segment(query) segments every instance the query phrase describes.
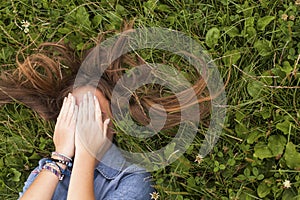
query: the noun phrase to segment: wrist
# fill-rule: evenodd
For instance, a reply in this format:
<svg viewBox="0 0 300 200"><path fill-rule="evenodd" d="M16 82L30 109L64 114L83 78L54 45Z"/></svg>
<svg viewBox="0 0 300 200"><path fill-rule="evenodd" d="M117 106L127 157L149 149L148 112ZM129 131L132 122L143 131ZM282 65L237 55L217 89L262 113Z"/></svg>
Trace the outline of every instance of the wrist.
<svg viewBox="0 0 300 200"><path fill-rule="evenodd" d="M88 165L95 166L97 162L96 158L87 151L77 151L76 150L75 155L74 166L76 162L77 163Z"/></svg>
<svg viewBox="0 0 300 200"><path fill-rule="evenodd" d="M62 148L55 148L55 152L59 153L68 157L71 158L74 156L74 151L66 150Z"/></svg>
<svg viewBox="0 0 300 200"><path fill-rule="evenodd" d="M68 161L68 162L72 161L72 158L69 156L68 156L65 154L55 151L56 152L52 152L51 156L54 156L59 158L64 161Z"/></svg>

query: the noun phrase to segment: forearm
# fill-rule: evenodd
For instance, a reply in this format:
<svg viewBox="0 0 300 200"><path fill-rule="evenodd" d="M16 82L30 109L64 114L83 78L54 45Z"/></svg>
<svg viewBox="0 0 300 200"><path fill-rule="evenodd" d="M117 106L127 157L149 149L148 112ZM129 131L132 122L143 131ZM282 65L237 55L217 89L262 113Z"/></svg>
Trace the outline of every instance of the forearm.
<svg viewBox="0 0 300 200"><path fill-rule="evenodd" d="M21 198L22 200L31 199L52 199L52 197L59 181L59 177L52 172L45 169L42 169L29 187L24 193ZM64 165L60 163L56 163L60 168L61 169L65 170L67 167ZM56 156L52 156L52 158L56 159L60 158Z"/></svg>
<svg viewBox="0 0 300 200"><path fill-rule="evenodd" d="M51 172L50 171L42 170L34 181L30 186L26 192L25 192L21 198L21 200L41 200L39 199L51 200L57 185L59 181L57 176Z"/></svg>
<svg viewBox="0 0 300 200"><path fill-rule="evenodd" d="M78 199L82 200L83 199L89 199L87 200L95 199L94 192L94 176L95 162L95 158L91 156L87 153L79 153L75 155L75 157L74 164L71 176L70 183L68 191L68 199L74 200Z"/></svg>

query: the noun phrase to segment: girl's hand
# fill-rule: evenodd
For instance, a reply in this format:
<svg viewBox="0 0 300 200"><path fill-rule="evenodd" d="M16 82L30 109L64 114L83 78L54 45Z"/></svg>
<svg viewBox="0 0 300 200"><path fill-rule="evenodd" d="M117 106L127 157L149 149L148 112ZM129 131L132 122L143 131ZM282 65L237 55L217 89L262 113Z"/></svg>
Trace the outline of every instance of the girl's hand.
<svg viewBox="0 0 300 200"><path fill-rule="evenodd" d="M75 146L75 130L78 108L75 104L75 98L70 94L69 93L68 97L65 97L61 110L56 122L54 134L53 139L55 147L55 151L59 153L63 154L69 157L73 157L74 156Z"/></svg>
<svg viewBox="0 0 300 200"><path fill-rule="evenodd" d="M99 104L98 99L89 92L85 94L81 103L78 110L75 138L76 156L79 154L78 156L83 154L87 156L95 158L99 161L110 145L111 143L107 137L107 133L108 125L110 120L106 119L103 123L102 118L101 109Z"/></svg>

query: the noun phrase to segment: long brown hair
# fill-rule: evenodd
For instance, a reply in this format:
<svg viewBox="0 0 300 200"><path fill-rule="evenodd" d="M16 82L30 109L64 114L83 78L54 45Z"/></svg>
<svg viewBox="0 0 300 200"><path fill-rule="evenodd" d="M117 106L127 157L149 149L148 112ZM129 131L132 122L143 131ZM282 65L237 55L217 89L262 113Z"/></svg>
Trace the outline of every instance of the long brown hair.
<svg viewBox="0 0 300 200"><path fill-rule="evenodd" d="M35 111L42 117L47 120L55 120L59 113L64 97L74 89L74 82L79 69L84 59L76 55L75 51L65 44L47 42L39 46L37 52L27 57L22 62L18 59L22 52L17 57L17 68L12 70L6 70L1 72L0 87L0 103L1 105L15 101L23 104L29 107ZM167 119L163 128L166 129L171 128L179 124L181 119L181 110L195 104L199 104L200 115L200 119L202 123L207 125L207 118L210 113L210 98L204 78L197 74L197 77L190 89L194 90L197 97L196 101L188 101L182 106L178 101L178 96L184 96L188 94L188 89L175 94L163 95L163 87L151 87L152 92L141 88L133 94L134 98L130 102L130 111L133 118L142 125L147 125L150 120L148 113L150 107L155 104L161 105L165 110L167 114ZM124 55L114 61L107 67L105 71L102 70L103 66L100 64L95 68L86 68L84 73L87 78L81 76L76 80L77 84L75 87L90 85L96 87L105 95L108 100L111 100L113 88L117 82L127 69L147 63L138 55ZM116 44L118 48L122 48L122 45L127 41L121 37ZM97 60L101 61L106 55L105 51L99 52ZM124 30L131 30L131 25L127 25ZM100 80L96 73L103 73ZM104 38L105 34L102 34L100 38ZM156 113L160 113L159 107Z"/></svg>

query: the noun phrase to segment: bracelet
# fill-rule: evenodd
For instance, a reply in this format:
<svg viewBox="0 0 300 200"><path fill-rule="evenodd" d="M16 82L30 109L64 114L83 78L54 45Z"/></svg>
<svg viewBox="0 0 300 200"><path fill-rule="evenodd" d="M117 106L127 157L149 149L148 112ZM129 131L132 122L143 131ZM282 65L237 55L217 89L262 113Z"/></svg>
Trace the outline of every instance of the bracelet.
<svg viewBox="0 0 300 200"><path fill-rule="evenodd" d="M58 177L59 181L63 180L64 176L64 175L59 172L56 168L57 168L56 164L54 164L54 165L50 163L46 163L42 168L43 169L49 171Z"/></svg>
<svg viewBox="0 0 300 200"><path fill-rule="evenodd" d="M64 165L69 168L71 168L73 164L72 164L71 160L70 162L63 160L62 160L51 158L52 161L60 163Z"/></svg>
<svg viewBox="0 0 300 200"><path fill-rule="evenodd" d="M72 162L72 158L69 157L63 154L56 152L52 152L52 156L56 156L60 158L65 161Z"/></svg>
<svg viewBox="0 0 300 200"><path fill-rule="evenodd" d="M60 176L61 176L59 180L62 180L64 176L65 174L66 176L66 170L62 169L56 162L51 159L47 159L45 162L45 164L48 164L54 167L59 170L60 174Z"/></svg>

